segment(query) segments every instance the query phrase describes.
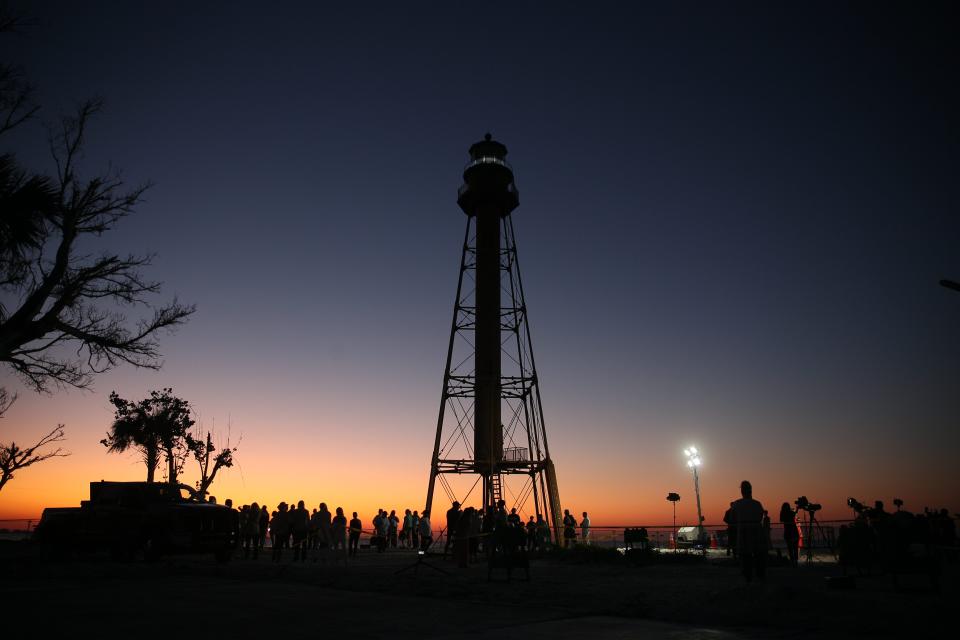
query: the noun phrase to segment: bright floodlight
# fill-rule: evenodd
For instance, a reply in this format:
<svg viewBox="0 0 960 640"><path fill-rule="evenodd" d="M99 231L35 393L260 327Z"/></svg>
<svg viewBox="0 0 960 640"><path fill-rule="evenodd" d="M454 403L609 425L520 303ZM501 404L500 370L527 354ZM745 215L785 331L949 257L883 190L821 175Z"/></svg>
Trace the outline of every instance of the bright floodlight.
<svg viewBox="0 0 960 640"><path fill-rule="evenodd" d="M694 478L697 501L698 529L698 541L703 541L705 534L702 524L704 519L702 515L701 506L699 484L698 467L702 464L702 460L696 447L691 446L683 451L687 459L687 466L692 470Z"/></svg>

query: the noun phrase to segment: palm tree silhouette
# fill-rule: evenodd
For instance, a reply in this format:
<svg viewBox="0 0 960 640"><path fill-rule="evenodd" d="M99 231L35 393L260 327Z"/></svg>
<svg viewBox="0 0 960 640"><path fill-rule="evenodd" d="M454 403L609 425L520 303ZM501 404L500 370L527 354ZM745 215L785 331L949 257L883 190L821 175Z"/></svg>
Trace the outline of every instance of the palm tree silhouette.
<svg viewBox="0 0 960 640"><path fill-rule="evenodd" d="M172 395L172 389L167 388L160 391L152 391L150 397L135 403L121 398L113 391L110 396L110 401L116 408L116 415L106 438L100 441L110 453L120 453L133 449L140 449L147 467L147 482L154 482L155 470L158 465L161 451L166 455L168 468L168 481L176 485L179 472L183 448L190 449L195 444L188 431L195 422L191 419L189 403Z"/></svg>

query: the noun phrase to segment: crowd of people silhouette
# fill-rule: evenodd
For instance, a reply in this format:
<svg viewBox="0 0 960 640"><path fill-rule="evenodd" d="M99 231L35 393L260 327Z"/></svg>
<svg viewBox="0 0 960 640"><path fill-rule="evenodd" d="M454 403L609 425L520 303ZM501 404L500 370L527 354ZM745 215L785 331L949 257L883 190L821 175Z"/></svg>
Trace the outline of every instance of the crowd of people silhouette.
<svg viewBox="0 0 960 640"><path fill-rule="evenodd" d="M304 562L311 556L315 562L327 551L339 551L351 558L359 554L361 536L368 536L370 550L382 553L389 549L415 549L425 552L433 544L434 534L429 512L405 509L402 517L394 510L379 509L366 529L357 512L348 520L342 507L337 507L332 514L325 502L309 512L303 500L298 500L293 508L293 502L281 502L272 512L268 506L255 502L239 507L242 558L255 559L269 547L272 562L281 562L286 549L292 550L292 562ZM472 507L463 508L456 500L445 514L445 525L439 532L445 539L443 554L451 553L461 566L499 549L533 551L545 549L551 542L551 528L542 515L530 516L525 523L515 507L509 510L503 500L485 510ZM590 544L591 523L587 512L583 512L579 524L567 509L564 516L563 546L570 547L576 544ZM233 508L232 500L226 499L225 506Z"/></svg>
<svg viewBox="0 0 960 640"><path fill-rule="evenodd" d="M923 514L915 514L902 509L902 501L896 499L897 511L889 513L879 499L871 509L851 497L847 502L856 515L852 523L840 525L836 543L838 560L844 569L855 568L861 572L874 569L895 572L909 565L922 565L931 559L931 547L956 547L957 539L955 522L946 509L932 510L925 508ZM770 515L753 496L751 483L745 480L740 484L741 498L731 503L724 517L727 528L728 552L738 558L745 581L764 578L768 555L772 547ZM814 514L822 507L801 496L793 504L782 502L779 517L789 566L797 567L799 563L799 548L804 536L809 560L818 535L823 537L824 533ZM799 523L797 517L802 511L806 514L804 524ZM833 538L825 541L833 553Z"/></svg>
<svg viewBox="0 0 960 640"><path fill-rule="evenodd" d="M367 536L369 549L380 554L392 549L431 551L435 534L429 511L405 509L402 516L395 510L379 509L366 527L356 511L348 519L342 506L331 512L325 502L309 512L303 500L280 503L274 511L256 502L239 508L242 558L255 560L269 546L272 562L281 562L287 549L292 550L292 562L324 561L337 551L344 557L358 556L362 536ZM444 540L442 549L432 551L452 556L460 568L483 559L493 565L494 557L509 558L539 551L555 545L565 548L591 544L591 520L585 511L579 521L565 509L559 539L553 540L551 527L542 515L528 517L525 523L515 507L508 510L503 500L483 510L453 502L435 535ZM918 543L955 546L957 541L955 521L946 510L928 510L916 515L901 509L902 501L896 500L897 510L889 513L880 500L868 508L852 498L847 502L857 515L851 524L840 526L836 544L840 565L866 571L876 566L888 571L903 563L907 548ZM732 502L725 515L727 552L737 559L745 581L764 580L770 554L773 549L770 514L753 495L753 486L745 479L740 485L741 498ZM787 565L798 567L801 544L806 547L809 559L818 523L813 514L821 507L802 497L793 503L782 502L778 518L782 531ZM802 522L797 522L800 513L806 514ZM831 528L830 549L834 547ZM231 499L224 504L232 508Z"/></svg>

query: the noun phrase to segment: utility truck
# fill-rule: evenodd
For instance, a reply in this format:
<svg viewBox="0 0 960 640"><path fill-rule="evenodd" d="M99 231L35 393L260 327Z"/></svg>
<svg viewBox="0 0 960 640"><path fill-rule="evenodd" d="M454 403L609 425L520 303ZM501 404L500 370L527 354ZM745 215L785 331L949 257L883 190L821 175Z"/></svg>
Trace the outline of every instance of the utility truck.
<svg viewBox="0 0 960 640"><path fill-rule="evenodd" d="M146 560L154 560L167 553L213 553L218 561L224 562L230 559L239 542L239 513L226 506L189 500L179 486L168 483L98 481L90 483L90 499L81 501L80 507L45 508L32 538L62 551L94 551L106 549L119 558L131 558L141 553Z"/></svg>

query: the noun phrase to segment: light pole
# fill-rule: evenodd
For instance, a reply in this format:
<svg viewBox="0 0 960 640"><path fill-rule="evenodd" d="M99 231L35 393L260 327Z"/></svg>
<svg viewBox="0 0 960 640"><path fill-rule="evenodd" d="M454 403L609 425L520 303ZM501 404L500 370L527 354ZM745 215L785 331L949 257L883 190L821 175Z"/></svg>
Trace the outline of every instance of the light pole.
<svg viewBox="0 0 960 640"><path fill-rule="evenodd" d="M684 450L684 453L687 458L687 466L692 469L695 483L695 491L697 504L698 524L698 541L702 541L704 532L702 524L703 520L701 508L701 504L699 484L698 467L703 463L697 448L692 446Z"/></svg>
<svg viewBox="0 0 960 640"><path fill-rule="evenodd" d="M677 539L676 516L676 504L680 499L680 494L672 492L665 498L672 503L673 507L673 531L674 551L677 552Z"/></svg>

